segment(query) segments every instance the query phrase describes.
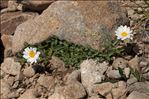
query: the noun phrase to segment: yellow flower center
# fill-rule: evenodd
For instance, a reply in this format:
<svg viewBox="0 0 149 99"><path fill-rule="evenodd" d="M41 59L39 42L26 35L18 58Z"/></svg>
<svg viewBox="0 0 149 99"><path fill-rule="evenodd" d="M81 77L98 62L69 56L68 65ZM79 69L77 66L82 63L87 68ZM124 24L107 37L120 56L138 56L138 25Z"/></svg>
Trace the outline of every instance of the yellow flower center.
<svg viewBox="0 0 149 99"><path fill-rule="evenodd" d="M35 53L34 51L30 51L29 54L29 55L32 59L33 57L34 59Z"/></svg>
<svg viewBox="0 0 149 99"><path fill-rule="evenodd" d="M122 31L121 36L125 37L129 34L127 32L123 32Z"/></svg>

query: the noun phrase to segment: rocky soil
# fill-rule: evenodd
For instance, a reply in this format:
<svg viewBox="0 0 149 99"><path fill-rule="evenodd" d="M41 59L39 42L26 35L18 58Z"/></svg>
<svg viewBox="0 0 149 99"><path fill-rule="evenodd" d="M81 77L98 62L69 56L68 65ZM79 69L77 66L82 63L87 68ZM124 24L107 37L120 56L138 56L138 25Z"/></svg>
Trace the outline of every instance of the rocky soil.
<svg viewBox="0 0 149 99"><path fill-rule="evenodd" d="M1 20L0 41L0 89L1 89L0 93L1 99L149 99L149 26L149 2L139 1L106 1L65 1L53 0L49 1L45 0L37 1L21 0L23 1L10 0L0 1L0 8L1 12L0 16ZM39 44L52 37L56 37L74 44L92 48L93 49L101 52L106 50L104 45L109 42L111 42L115 35L114 32L120 25L126 25L131 27L135 36L132 43L127 45L127 49L124 55L112 56L111 61L103 60L105 61L99 61L96 59L86 59L81 62L78 69L73 66L66 67L65 61L54 55L48 59L48 64L42 63L38 64L28 64L27 62L22 64L18 59L17 54L22 52L25 47L25 43L32 45Z"/></svg>

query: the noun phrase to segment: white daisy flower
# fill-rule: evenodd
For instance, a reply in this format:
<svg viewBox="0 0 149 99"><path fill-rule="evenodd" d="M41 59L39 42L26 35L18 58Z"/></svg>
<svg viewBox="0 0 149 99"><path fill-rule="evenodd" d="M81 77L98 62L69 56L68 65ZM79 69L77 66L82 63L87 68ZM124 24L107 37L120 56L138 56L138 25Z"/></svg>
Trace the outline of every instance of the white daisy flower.
<svg viewBox="0 0 149 99"><path fill-rule="evenodd" d="M27 47L23 52L23 57L28 60L26 61L31 63L31 64L35 62L36 63L39 58L40 52L37 51L37 48Z"/></svg>
<svg viewBox="0 0 149 99"><path fill-rule="evenodd" d="M133 34L131 33L133 32L130 28L130 27L125 26L127 25L123 26L122 25L119 27L118 28L115 32L116 32L117 39L125 40L128 39L132 39Z"/></svg>

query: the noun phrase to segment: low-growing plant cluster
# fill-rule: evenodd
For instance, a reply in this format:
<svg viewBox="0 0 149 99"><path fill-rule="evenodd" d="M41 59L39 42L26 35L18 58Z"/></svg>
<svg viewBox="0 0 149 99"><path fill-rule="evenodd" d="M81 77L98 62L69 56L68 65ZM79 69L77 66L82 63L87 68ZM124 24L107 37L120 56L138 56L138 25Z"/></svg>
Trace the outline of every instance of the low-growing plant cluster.
<svg viewBox="0 0 149 99"><path fill-rule="evenodd" d="M112 56L116 55L120 55L124 49L122 48L116 48L116 42L109 45L109 48L106 48L106 50L102 52L100 52L91 48L82 46L83 45L77 45L73 43L68 42L64 40L61 40L56 37L52 37L43 42L39 44L34 45L30 45L26 44L26 47L29 49L28 47L35 48L40 52L40 59L38 59L38 63L44 63L46 66L53 55L58 57L62 60L63 60L66 66L74 66L78 68L79 65L83 60L88 59L96 59L100 61L106 60L108 61L112 61ZM17 56L21 58L23 63L26 61L22 56L22 52L19 52Z"/></svg>

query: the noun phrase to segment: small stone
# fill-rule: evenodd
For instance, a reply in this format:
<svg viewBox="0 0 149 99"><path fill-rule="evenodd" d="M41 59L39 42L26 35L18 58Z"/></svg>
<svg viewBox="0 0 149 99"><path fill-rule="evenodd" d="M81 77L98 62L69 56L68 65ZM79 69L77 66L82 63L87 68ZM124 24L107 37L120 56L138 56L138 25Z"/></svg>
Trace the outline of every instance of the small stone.
<svg viewBox="0 0 149 99"><path fill-rule="evenodd" d="M47 90L46 88L37 84L36 85L34 91L34 95L37 97L41 97L41 96L46 94Z"/></svg>
<svg viewBox="0 0 149 99"><path fill-rule="evenodd" d="M54 93L54 94L48 97L48 99L67 99L65 98L64 97L64 96L58 93ZM72 98L68 97L70 98L68 99L74 99Z"/></svg>
<svg viewBox="0 0 149 99"><path fill-rule="evenodd" d="M0 78L4 78L5 74L5 72L4 71L0 69Z"/></svg>
<svg viewBox="0 0 149 99"><path fill-rule="evenodd" d="M117 79L121 78L121 76L118 70L112 70L108 72L107 71L107 75L109 78L113 78Z"/></svg>
<svg viewBox="0 0 149 99"><path fill-rule="evenodd" d="M112 67L109 67L107 71L106 70L107 75L109 78L113 78L117 79L121 78L121 74L120 76L119 70L112 70Z"/></svg>
<svg viewBox="0 0 149 99"><path fill-rule="evenodd" d="M132 69L140 71L139 63L140 61L138 56L136 56L128 62L129 65Z"/></svg>
<svg viewBox="0 0 149 99"><path fill-rule="evenodd" d="M93 95L90 97L86 99L103 99L105 98L100 98L99 95ZM109 98L108 97L108 99L109 99Z"/></svg>
<svg viewBox="0 0 149 99"><path fill-rule="evenodd" d="M129 99L149 99L149 96L143 93L137 92L138 91L134 91L126 98Z"/></svg>
<svg viewBox="0 0 149 99"><path fill-rule="evenodd" d="M17 81L13 84L12 88L17 88L19 85L19 81Z"/></svg>
<svg viewBox="0 0 149 99"><path fill-rule="evenodd" d="M57 69L59 71L64 71L65 70L65 66L64 62L57 57L56 56L52 56L51 61L50 59L51 69Z"/></svg>
<svg viewBox="0 0 149 99"><path fill-rule="evenodd" d="M19 97L20 96L19 93L15 92L11 92L13 93L8 94L8 98L11 99L15 98L15 99Z"/></svg>
<svg viewBox="0 0 149 99"><path fill-rule="evenodd" d="M118 99L125 94L126 90L127 90L126 87L126 83L122 81L120 81L119 80L118 85L117 87L112 89L112 91L111 91L114 98L114 99Z"/></svg>
<svg viewBox="0 0 149 99"><path fill-rule="evenodd" d="M138 81L137 80L135 77L133 77L127 80L127 84L130 85Z"/></svg>
<svg viewBox="0 0 149 99"><path fill-rule="evenodd" d="M3 44L6 50L7 49L12 47L12 37L14 36L3 34L1 38Z"/></svg>
<svg viewBox="0 0 149 99"><path fill-rule="evenodd" d="M20 70L21 70L21 66L19 62L15 62L13 58L6 58L2 64L1 63L1 68L4 72L12 75L16 75L19 74Z"/></svg>
<svg viewBox="0 0 149 99"><path fill-rule="evenodd" d="M91 60L86 60L81 63L80 68L81 66L80 72L81 70L81 79L82 83L85 87L87 89L88 93L91 93L92 87L93 85L102 81L102 79L103 81L105 77L104 74L108 67L108 63L105 62L101 63L98 62L94 60L90 59Z"/></svg>
<svg viewBox="0 0 149 99"><path fill-rule="evenodd" d="M113 63L112 65L115 69L122 68L123 69L127 67L127 60L126 60L122 58L116 58Z"/></svg>
<svg viewBox="0 0 149 99"><path fill-rule="evenodd" d="M55 81L53 77L51 76L47 76L43 74L42 76L41 74L37 81L39 84L47 88L48 89L52 89L50 88L54 85Z"/></svg>
<svg viewBox="0 0 149 99"><path fill-rule="evenodd" d="M23 72L24 76L29 77L29 78L35 75L35 70L30 66L26 68L25 68Z"/></svg>
<svg viewBox="0 0 149 99"><path fill-rule="evenodd" d="M37 98L36 98L34 94L33 93L33 89L28 89L17 99L27 99L25 98L32 99L39 99Z"/></svg>
<svg viewBox="0 0 149 99"><path fill-rule="evenodd" d="M94 93L103 95L104 96L106 94L110 93L112 89L114 86L112 83L108 82L100 84L94 86L93 91Z"/></svg>
<svg viewBox="0 0 149 99"><path fill-rule="evenodd" d="M80 70L76 70L72 72L67 78L67 83L70 83L75 81L79 81L80 83L81 79L81 74Z"/></svg>
<svg viewBox="0 0 149 99"><path fill-rule="evenodd" d="M25 89L24 88L20 88L16 90L18 91L17 92L21 94L24 93Z"/></svg>
<svg viewBox="0 0 149 99"><path fill-rule="evenodd" d="M106 99L113 99L113 97L111 93L110 93L106 95Z"/></svg>
<svg viewBox="0 0 149 99"><path fill-rule="evenodd" d="M14 82L15 78L12 76L7 77L9 78L4 78L8 83L11 87L12 86Z"/></svg>
<svg viewBox="0 0 149 99"><path fill-rule="evenodd" d="M64 98L64 99L83 99L86 96L86 92L83 86L80 82L77 81L75 81L76 82L70 83L67 85L63 87L60 87L55 90L54 96L52 95L49 99L61 99L61 98L58 98L58 97L63 97L62 99ZM55 96L55 97L57 97L57 98L50 98ZM58 96L55 96L55 94Z"/></svg>
<svg viewBox="0 0 149 99"><path fill-rule="evenodd" d="M129 92L134 91L141 92L139 93L144 93L148 95L149 95L149 92L146 90L149 90L149 82L147 81L143 82L137 82L133 84L130 85L127 89Z"/></svg>
<svg viewBox="0 0 149 99"><path fill-rule="evenodd" d="M129 78L130 74L131 70L130 72L130 68L124 68L124 73L127 78Z"/></svg>
<svg viewBox="0 0 149 99"><path fill-rule="evenodd" d="M19 81L23 80L24 76L22 72L18 72L20 73L17 75L16 74L15 81Z"/></svg>
<svg viewBox="0 0 149 99"><path fill-rule="evenodd" d="M141 67L147 66L149 63L146 61L141 61L140 64Z"/></svg>
<svg viewBox="0 0 149 99"><path fill-rule="evenodd" d="M0 94L2 99L7 99L8 97L7 98L8 94L12 91L10 91L10 86L4 79L0 79L1 86L0 84L1 89Z"/></svg>

